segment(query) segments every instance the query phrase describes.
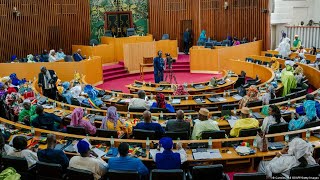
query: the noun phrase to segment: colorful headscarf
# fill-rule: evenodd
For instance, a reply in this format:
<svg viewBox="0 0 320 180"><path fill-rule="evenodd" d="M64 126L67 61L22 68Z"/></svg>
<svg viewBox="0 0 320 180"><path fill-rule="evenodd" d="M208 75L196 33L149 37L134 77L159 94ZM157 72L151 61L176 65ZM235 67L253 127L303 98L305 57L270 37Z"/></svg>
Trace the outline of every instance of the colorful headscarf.
<svg viewBox="0 0 320 180"><path fill-rule="evenodd" d="M248 88L247 95L249 98L257 98L258 96L259 91L258 90L256 86L252 85Z"/></svg>
<svg viewBox="0 0 320 180"><path fill-rule="evenodd" d="M3 83L7 83L10 79L11 80L9 76L4 76L6 77L1 78L1 82Z"/></svg>
<svg viewBox="0 0 320 180"><path fill-rule="evenodd" d="M165 97L163 93L158 93L156 97L157 104L158 108L162 108L165 109L166 107Z"/></svg>
<svg viewBox="0 0 320 180"><path fill-rule="evenodd" d="M173 142L171 138L167 137L164 137L160 139L159 144L161 144L162 147L166 150L171 150L173 147Z"/></svg>
<svg viewBox="0 0 320 180"><path fill-rule="evenodd" d="M84 115L83 109L81 108L75 108L72 113L71 116L71 120L70 125L73 126L78 126L79 123L82 119Z"/></svg>
<svg viewBox="0 0 320 180"><path fill-rule="evenodd" d="M296 68L294 72L296 74L303 74L303 68L300 66L296 67Z"/></svg>
<svg viewBox="0 0 320 180"><path fill-rule="evenodd" d="M295 38L294 43L293 41L293 46L296 47L297 47L297 46L300 41L299 36L297 35L294 36L298 38Z"/></svg>
<svg viewBox="0 0 320 180"><path fill-rule="evenodd" d="M10 76L11 81L12 79L12 84L15 86L17 86L25 83L27 81L25 79L19 80L16 74L17 73L12 73Z"/></svg>
<svg viewBox="0 0 320 180"><path fill-rule="evenodd" d="M97 98L98 94L98 91L94 89L91 85L86 85L84 88L84 93L88 94L88 101L91 107L98 109L100 108L98 107L104 103L100 100L102 99Z"/></svg>
<svg viewBox="0 0 320 180"><path fill-rule="evenodd" d="M65 93L70 87L70 82L66 82L68 81L62 83L63 91L62 93Z"/></svg>
<svg viewBox="0 0 320 180"><path fill-rule="evenodd" d="M311 120L315 117L317 116L316 109L316 102L312 100L306 100L303 104L304 110L305 108L306 116L307 116L309 120Z"/></svg>
<svg viewBox="0 0 320 180"><path fill-rule="evenodd" d="M80 140L77 144L77 149L79 154L80 152L80 154L88 152L90 150L90 146L88 142L84 140Z"/></svg>
<svg viewBox="0 0 320 180"><path fill-rule="evenodd" d="M102 129L106 129L107 127L107 121L109 121L113 123L115 128L117 125L118 119L119 119L116 107L112 106L111 106L107 109L107 113L106 117L102 120L102 124L101 127Z"/></svg>
<svg viewBox="0 0 320 180"><path fill-rule="evenodd" d="M34 56L32 54L28 54L30 55L27 55L28 62L34 62Z"/></svg>
<svg viewBox="0 0 320 180"><path fill-rule="evenodd" d="M180 86L179 84L176 90L173 94L174 95L188 95L188 93L185 89L183 85L180 84Z"/></svg>
<svg viewBox="0 0 320 180"><path fill-rule="evenodd" d="M15 61L16 59L17 61L17 57L18 56L15 55L11 56L11 62Z"/></svg>

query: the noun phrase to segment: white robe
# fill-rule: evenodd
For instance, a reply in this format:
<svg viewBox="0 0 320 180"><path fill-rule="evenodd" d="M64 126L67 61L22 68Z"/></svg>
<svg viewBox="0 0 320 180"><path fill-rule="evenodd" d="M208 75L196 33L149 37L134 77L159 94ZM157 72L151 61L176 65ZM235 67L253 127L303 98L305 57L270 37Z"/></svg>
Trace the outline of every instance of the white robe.
<svg viewBox="0 0 320 180"><path fill-rule="evenodd" d="M278 51L279 51L279 55L282 55L283 59L285 57L289 57L289 56L291 53L290 45L288 41L288 39L284 39L279 45L279 47L275 50Z"/></svg>

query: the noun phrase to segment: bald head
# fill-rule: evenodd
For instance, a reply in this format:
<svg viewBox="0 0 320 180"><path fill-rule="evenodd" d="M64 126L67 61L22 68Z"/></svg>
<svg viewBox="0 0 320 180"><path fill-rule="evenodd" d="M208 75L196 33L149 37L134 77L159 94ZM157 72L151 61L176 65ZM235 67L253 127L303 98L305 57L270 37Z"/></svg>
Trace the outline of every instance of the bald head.
<svg viewBox="0 0 320 180"><path fill-rule="evenodd" d="M139 98L141 99L145 99L146 94L144 90L139 90L137 93Z"/></svg>
<svg viewBox="0 0 320 180"><path fill-rule="evenodd" d="M55 148L56 142L56 135L52 134L48 134L47 137L47 142L48 148L52 149Z"/></svg>
<svg viewBox="0 0 320 180"><path fill-rule="evenodd" d="M176 113L176 118L179 120L183 120L184 118L184 111L182 110L178 110Z"/></svg>
<svg viewBox="0 0 320 180"><path fill-rule="evenodd" d="M151 112L147 110L145 112L144 110L143 117L145 122L150 123L151 121Z"/></svg>

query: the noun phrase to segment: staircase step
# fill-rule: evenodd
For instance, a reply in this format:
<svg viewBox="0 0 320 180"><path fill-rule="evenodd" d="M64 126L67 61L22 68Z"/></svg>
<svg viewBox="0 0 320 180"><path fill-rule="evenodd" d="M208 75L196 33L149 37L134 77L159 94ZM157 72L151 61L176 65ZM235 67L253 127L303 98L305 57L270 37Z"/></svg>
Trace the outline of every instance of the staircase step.
<svg viewBox="0 0 320 180"><path fill-rule="evenodd" d="M103 70L110 70L117 69L121 68L124 69L124 66L123 65L115 64L117 65L103 66Z"/></svg>
<svg viewBox="0 0 320 180"><path fill-rule="evenodd" d="M128 77L133 75L130 74L128 73L126 74L120 74L109 76L104 76L103 78L104 82L111 80L122 78Z"/></svg>
<svg viewBox="0 0 320 180"><path fill-rule="evenodd" d="M118 69L114 70L106 71L103 72L103 76L113 75L120 74L126 74L127 72L127 70L123 69Z"/></svg>

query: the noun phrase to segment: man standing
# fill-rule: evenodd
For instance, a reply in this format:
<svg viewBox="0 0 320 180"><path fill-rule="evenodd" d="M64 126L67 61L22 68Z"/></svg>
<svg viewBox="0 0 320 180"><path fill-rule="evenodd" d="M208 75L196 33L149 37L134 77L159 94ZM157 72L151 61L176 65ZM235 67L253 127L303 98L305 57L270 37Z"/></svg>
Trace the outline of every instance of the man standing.
<svg viewBox="0 0 320 180"><path fill-rule="evenodd" d="M189 49L190 39L191 36L190 35L189 29L187 28L183 35L184 43L184 53L187 54L189 53Z"/></svg>
<svg viewBox="0 0 320 180"><path fill-rule="evenodd" d="M159 82L163 81L164 73L164 61L162 57L162 51L160 51L162 50L158 51L158 56L154 58L153 65L154 63L154 73L155 83L159 83Z"/></svg>
<svg viewBox="0 0 320 180"><path fill-rule="evenodd" d="M56 82L58 78L55 72L56 71L51 70L47 70L46 67L41 67L41 71L38 76L38 86L42 88L43 95L51 99L56 99L56 90L57 90L56 86Z"/></svg>

